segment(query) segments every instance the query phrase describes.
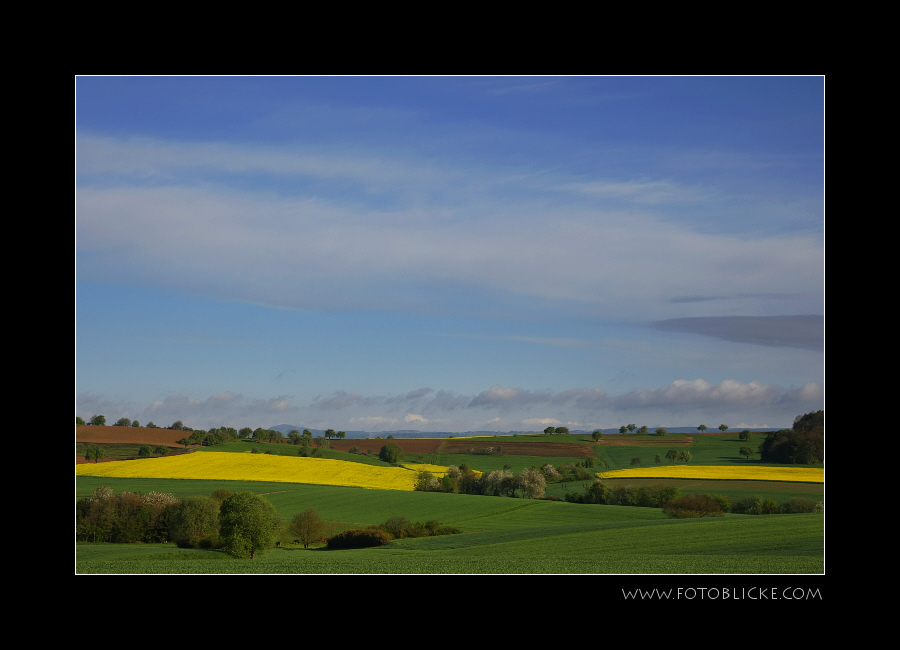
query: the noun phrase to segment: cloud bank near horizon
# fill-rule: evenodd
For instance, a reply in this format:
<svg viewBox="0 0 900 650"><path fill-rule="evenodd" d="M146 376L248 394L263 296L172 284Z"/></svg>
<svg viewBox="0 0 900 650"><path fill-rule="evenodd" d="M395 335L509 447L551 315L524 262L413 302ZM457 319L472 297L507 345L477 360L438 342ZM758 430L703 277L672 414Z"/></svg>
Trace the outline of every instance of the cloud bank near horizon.
<svg viewBox="0 0 900 650"><path fill-rule="evenodd" d="M512 387L492 386L476 395L458 395L450 391L419 388L403 395L367 396L339 391L306 404L286 394L266 399L252 399L233 393L225 393L197 399L182 395L172 395L145 407L106 401L95 395L79 395L78 406L85 420L98 413L108 416L107 420L124 417L165 427L178 419L193 428L209 428L213 426L268 427L290 420L307 427L379 431L399 428L432 431L492 430L496 431L541 429L549 425L565 425L588 429L619 427L625 420L652 420L655 426L687 426L695 418L752 418L758 412L779 414L780 421L753 426L789 426L796 415L819 408L824 398L823 385L813 382L793 389L769 384L728 380L715 384L698 379L675 381L662 388L629 391L617 396L596 388L571 389L564 391L531 391ZM478 422L478 427L452 428L464 422ZM579 416L575 419L568 416L573 407Z"/></svg>

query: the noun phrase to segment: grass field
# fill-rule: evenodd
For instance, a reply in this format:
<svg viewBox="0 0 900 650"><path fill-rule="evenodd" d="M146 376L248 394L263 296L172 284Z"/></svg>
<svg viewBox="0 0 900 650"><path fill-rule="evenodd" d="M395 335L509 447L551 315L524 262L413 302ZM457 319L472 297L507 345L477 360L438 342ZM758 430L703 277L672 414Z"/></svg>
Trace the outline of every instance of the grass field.
<svg viewBox="0 0 900 650"><path fill-rule="evenodd" d="M275 549L255 560L236 560L219 551L175 548L171 545L116 545L79 543L76 548L76 570L80 573L355 573L590 574L821 574L824 570L823 515L728 516L719 519L667 520L658 509L572 504L538 500L504 498L273 483L156 480L151 487L179 495L208 494L222 485L237 492L249 488L270 500L283 519L314 506L323 518L347 528L380 523L397 514L415 522L435 519L463 530L460 534L429 538L398 540L383 548L335 551L287 546ZM107 479L78 477L78 493L87 495L99 484L109 484L115 490L150 488L139 479Z"/></svg>
<svg viewBox="0 0 900 650"><path fill-rule="evenodd" d="M179 497L210 494L218 488L258 493L271 502L284 521L312 506L334 531L379 524L396 515L423 522L436 519L463 532L455 535L397 540L381 548L337 551L296 546L286 537L283 545L254 560L239 560L217 550L179 549L170 544L76 544L76 573L157 573L458 574L757 575L767 574L820 575L824 573L824 514L750 516L729 514L723 517L679 520L666 518L660 509L567 503L543 500L416 492L405 489L368 489L338 485L314 485L312 479L275 480L231 474L200 477L168 478L163 467L173 461L229 456L242 462L313 467L312 459L299 458L294 445L235 442L181 456L80 466L76 476L76 500L90 495L99 486L108 485L118 492L167 492ZM795 495L824 501L824 484L770 481L717 480L689 477L651 480L636 478L608 479L608 485L674 484L684 493L701 492L726 495L733 500L756 493L781 502ZM403 463L468 464L475 470L490 471L510 465L516 473L527 467L583 461L584 454L541 456L422 453L405 454ZM707 464L738 468L767 466L739 456L740 443L735 435L696 437L691 441L692 465ZM612 469L629 469L632 456L665 453L666 447L596 445L578 436L518 436L535 443L545 439L589 448ZM328 461L353 460L357 475L388 469L413 475L413 471L389 467L373 456L332 449L320 452ZM114 465L139 467L141 463L158 468L156 476L113 477L85 475ZM581 482L549 483L546 494L562 498L567 490L581 491ZM243 454L251 443L274 454ZM352 441L377 453L379 441ZM666 463L659 467L684 468L684 464ZM479 448L492 440L478 439Z"/></svg>

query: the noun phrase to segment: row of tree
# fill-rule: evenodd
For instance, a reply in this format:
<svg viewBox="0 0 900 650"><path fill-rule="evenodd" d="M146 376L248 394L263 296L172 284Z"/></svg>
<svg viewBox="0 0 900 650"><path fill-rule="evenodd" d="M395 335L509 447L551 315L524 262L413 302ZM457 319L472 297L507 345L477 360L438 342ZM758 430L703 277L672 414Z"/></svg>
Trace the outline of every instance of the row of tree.
<svg viewBox="0 0 900 650"><path fill-rule="evenodd" d="M562 465L555 469L552 464L528 468L517 474L513 473L508 465L504 469L481 473L473 470L465 463L459 466L449 466L445 475L439 478L427 471L418 472L415 490L422 491L509 497L540 498L544 496L547 484L551 482L562 482L594 479L594 474L587 469L585 465L594 466L593 459L588 459L585 464L579 463Z"/></svg>

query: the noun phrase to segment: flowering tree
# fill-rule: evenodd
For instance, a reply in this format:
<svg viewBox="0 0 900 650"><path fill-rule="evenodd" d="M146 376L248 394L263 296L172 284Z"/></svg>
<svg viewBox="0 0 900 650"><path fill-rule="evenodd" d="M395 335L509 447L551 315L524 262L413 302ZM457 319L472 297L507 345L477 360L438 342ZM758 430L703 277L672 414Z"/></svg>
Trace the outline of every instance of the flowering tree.
<svg viewBox="0 0 900 650"><path fill-rule="evenodd" d="M522 490L525 497L530 498L539 498L543 496L546 488L546 480L543 474L540 470L533 468L529 468L522 471L519 477L519 486Z"/></svg>

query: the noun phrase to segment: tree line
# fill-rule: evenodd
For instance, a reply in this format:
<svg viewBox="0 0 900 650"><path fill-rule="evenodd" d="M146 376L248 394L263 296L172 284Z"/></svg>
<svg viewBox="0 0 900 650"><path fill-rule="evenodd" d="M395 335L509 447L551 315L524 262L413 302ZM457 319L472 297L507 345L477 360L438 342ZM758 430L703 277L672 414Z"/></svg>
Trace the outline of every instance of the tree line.
<svg viewBox="0 0 900 650"><path fill-rule="evenodd" d="M382 524L363 530L346 531L334 534L334 525L321 519L316 511L310 508L296 514L290 522L283 521L269 501L251 492L234 493L226 489L218 489L209 496L196 495L178 499L171 494L151 492L146 495L124 491L117 495L109 486L100 486L88 497L78 501L76 507L76 536L79 541L119 543L173 543L182 548L220 549L235 557L251 559L288 539L305 548L324 541L330 549L379 545L398 538L451 534L460 532L435 520L414 523L401 516L392 517Z"/></svg>

